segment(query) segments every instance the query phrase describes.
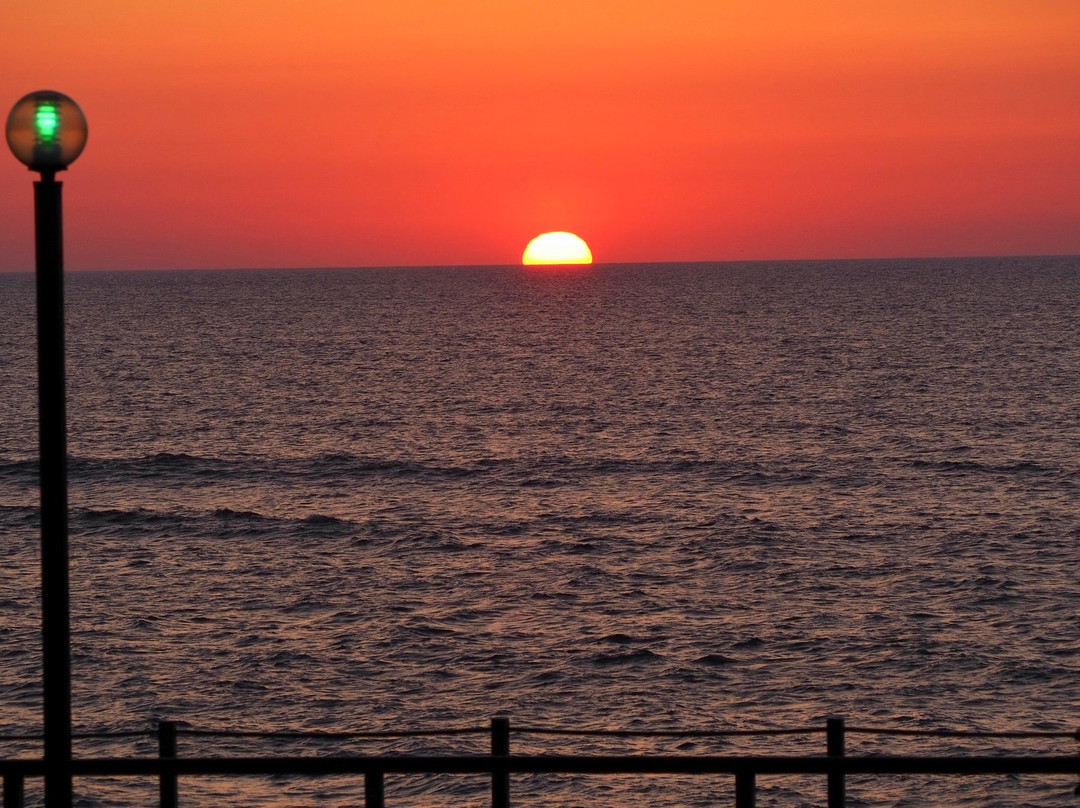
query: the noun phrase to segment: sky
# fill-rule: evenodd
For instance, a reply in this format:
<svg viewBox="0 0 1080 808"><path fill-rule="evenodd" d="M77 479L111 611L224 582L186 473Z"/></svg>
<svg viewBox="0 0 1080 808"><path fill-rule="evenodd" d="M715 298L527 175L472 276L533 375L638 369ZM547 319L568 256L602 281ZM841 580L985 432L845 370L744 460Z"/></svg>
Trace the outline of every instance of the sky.
<svg viewBox="0 0 1080 808"><path fill-rule="evenodd" d="M8 109L28 91L53 88L76 99L90 122L88 147L63 178L66 261L71 270L519 263L527 241L544 231L567 230L584 237L598 262L677 261L1080 253L1080 2L1073 0L277 0L6 0L0 14L0 100ZM0 159L0 271L33 268L32 174L10 155Z"/></svg>

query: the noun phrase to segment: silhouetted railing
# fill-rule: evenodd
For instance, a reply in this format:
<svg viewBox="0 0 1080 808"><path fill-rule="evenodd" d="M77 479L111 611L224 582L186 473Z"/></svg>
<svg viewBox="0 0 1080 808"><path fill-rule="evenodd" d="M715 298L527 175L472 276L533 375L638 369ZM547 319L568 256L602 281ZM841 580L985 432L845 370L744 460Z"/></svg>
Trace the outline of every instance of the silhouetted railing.
<svg viewBox="0 0 1080 808"><path fill-rule="evenodd" d="M178 777L217 775L245 776L260 775L364 775L366 808L385 808L385 779L387 775L423 774L485 774L491 777L492 808L509 808L511 774L678 774L735 776L735 808L754 808L758 775L822 775L827 778L828 808L843 808L848 774L906 775L917 774L1080 774L1080 755L973 756L847 756L845 747L847 734L867 734L933 738L1005 739L1072 739L1080 743L1080 731L980 732L945 730L912 730L846 726L843 719L829 719L825 727L760 730L574 730L523 726L511 728L510 719L498 716L490 726L411 731L330 732L253 732L180 729L175 722L161 721L157 727L158 758L75 758L72 773L78 777L150 776L159 778L159 808L179 808ZM511 734L623 738L709 738L825 734L825 756L730 755L512 755L510 742ZM491 755L373 755L330 757L293 756L263 757L179 757L178 737L340 740L437 737L490 734ZM4 808L24 808L24 779L43 777L44 765L41 759L0 759L0 773L3 777ZM105 733L76 733L78 739L153 737L153 731ZM0 741L40 741L40 736L0 736Z"/></svg>

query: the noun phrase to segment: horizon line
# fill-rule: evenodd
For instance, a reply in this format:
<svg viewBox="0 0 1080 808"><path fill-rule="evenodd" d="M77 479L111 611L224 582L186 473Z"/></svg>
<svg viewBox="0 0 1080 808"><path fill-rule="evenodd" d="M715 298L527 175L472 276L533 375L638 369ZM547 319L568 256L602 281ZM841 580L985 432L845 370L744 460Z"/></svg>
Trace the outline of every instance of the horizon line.
<svg viewBox="0 0 1080 808"><path fill-rule="evenodd" d="M1080 258L1080 253L1039 253L993 254L885 256L802 258L706 259L675 260L595 261L590 264L553 264L528 267L520 263L385 264L275 266L152 267L124 268L65 268L64 274L105 273L185 272L340 271L442 269L526 268L532 271L567 269L578 272L588 272L590 268L647 265L666 265L677 266L709 264L731 265L791 263L798 264L922 261L1051 258ZM0 269L0 274L35 274L35 269Z"/></svg>

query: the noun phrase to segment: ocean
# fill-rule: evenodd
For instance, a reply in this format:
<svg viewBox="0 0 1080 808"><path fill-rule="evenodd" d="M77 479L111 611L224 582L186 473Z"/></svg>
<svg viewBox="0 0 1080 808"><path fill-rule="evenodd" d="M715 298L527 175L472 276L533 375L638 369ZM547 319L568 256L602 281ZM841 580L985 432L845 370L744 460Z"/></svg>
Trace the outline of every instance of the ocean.
<svg viewBox="0 0 1080 808"><path fill-rule="evenodd" d="M70 273L66 279L74 718L77 730L139 730L163 718L201 729L374 730L482 725L501 713L520 725L583 729L752 729L809 726L839 714L855 725L912 729L1073 730L1080 718L1080 257L263 271ZM34 277L14 273L0 280L0 736L38 731L40 722ZM850 778L849 805L1075 805L1073 778L999 776ZM731 784L721 777L516 777L515 805L731 805ZM181 805L360 805L364 795L355 778L190 779L181 781ZM822 753L824 739L633 741L515 737L514 751L660 751L672 753ZM484 738L334 744L206 741L211 752L487 751ZM1076 754L1076 742L979 743L851 736L851 754L975 751ZM401 778L387 782L389 805L483 805L488 798L482 778ZM823 805L822 778L759 777L759 805ZM152 782L76 781L81 806L140 805L154 798ZM153 741L77 741L76 755L155 753ZM38 754L37 744L7 741L0 755ZM203 743L182 739L181 755L204 751Z"/></svg>

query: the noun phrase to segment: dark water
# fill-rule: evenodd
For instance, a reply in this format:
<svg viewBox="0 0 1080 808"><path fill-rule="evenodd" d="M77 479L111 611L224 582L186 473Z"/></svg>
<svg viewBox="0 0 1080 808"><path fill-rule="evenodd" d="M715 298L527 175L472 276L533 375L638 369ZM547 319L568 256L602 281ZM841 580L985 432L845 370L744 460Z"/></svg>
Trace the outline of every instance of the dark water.
<svg viewBox="0 0 1080 808"><path fill-rule="evenodd" d="M534 726L605 728L797 727L844 714L851 723L902 728L1075 729L1080 715L1080 258L876 262L603 266L569 271L515 268L69 275L68 298L75 724L84 729L140 729L163 717L205 728L379 729L482 725L498 712ZM39 723L33 278L0 274L0 734L35 731ZM849 788L854 805L1075 805L1069 778L855 779ZM730 804L731 783L680 778L521 779L517 802L532 805ZM356 781L184 782L184 805L354 805L363 798ZM641 745L514 739L518 751L821 752L822 740ZM482 781L412 780L388 784L391 804L483 804ZM815 779L761 778L760 805L820 805L825 787ZM88 805L145 804L153 790L80 782ZM852 752L956 751L961 745L853 737ZM292 750L485 749L482 740ZM1030 743L979 749L1076 753L1076 743ZM107 750L84 741L77 753L151 751L149 745ZM36 749L8 743L5 754Z"/></svg>

